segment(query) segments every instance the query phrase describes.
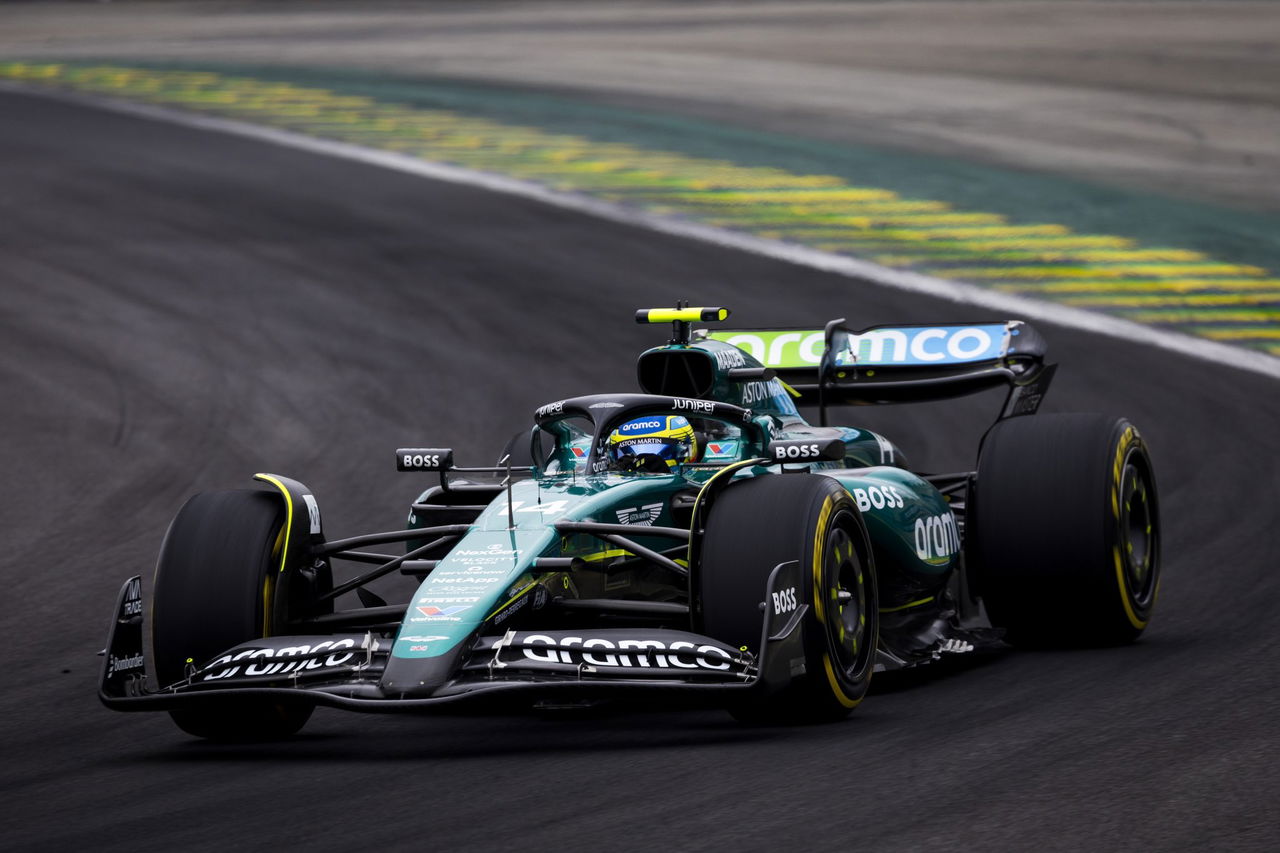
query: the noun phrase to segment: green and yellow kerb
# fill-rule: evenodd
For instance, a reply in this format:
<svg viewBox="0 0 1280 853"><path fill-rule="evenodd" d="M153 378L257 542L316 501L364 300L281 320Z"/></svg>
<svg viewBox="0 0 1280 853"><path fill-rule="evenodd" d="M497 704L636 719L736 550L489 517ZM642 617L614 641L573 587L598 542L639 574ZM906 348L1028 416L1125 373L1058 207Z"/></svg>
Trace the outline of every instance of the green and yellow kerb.
<svg viewBox="0 0 1280 853"><path fill-rule="evenodd" d="M1077 233L1060 223L1013 222L1000 213L956 209L944 200L904 198L888 188L852 185L841 177L743 165L482 118L458 111L424 108L310 86L211 72L75 64L0 62L0 77L213 114L507 176L620 203L653 213L676 215L762 237L871 260L879 264L1100 312L1280 356L1280 277L1263 267L1226 261L1180 247L1144 246L1123 235Z"/></svg>

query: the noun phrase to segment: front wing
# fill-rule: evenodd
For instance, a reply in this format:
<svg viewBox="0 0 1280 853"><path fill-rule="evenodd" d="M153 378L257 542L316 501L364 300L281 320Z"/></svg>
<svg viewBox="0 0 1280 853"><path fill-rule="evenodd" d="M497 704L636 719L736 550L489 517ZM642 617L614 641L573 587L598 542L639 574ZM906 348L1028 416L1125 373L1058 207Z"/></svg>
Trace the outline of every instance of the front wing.
<svg viewBox="0 0 1280 853"><path fill-rule="evenodd" d="M545 696L585 699L645 692L706 696L728 702L749 692L773 692L789 685L797 661L804 661L803 626L809 603L783 614L762 605L761 638L757 655L691 632L657 629L609 629L566 631L511 631L477 637L450 680L427 697L387 693L379 683L393 646L392 639L377 633L271 637L250 641L228 650L197 667L192 665L185 680L156 689L150 686L143 644L143 612L140 577L133 577L123 585L109 631L98 695L105 706L120 711L168 710L232 698L303 698L316 704L367 712L427 711L464 702L521 694L537 700ZM770 602L776 589L806 590L797 561L780 564L772 572L760 601Z"/></svg>

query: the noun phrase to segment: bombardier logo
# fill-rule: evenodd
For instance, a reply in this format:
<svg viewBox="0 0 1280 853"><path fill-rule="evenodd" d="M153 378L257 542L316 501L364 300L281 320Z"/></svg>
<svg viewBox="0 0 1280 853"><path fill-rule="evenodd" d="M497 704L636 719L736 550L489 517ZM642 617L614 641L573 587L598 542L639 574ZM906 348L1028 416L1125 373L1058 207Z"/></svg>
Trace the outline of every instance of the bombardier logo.
<svg viewBox="0 0 1280 853"><path fill-rule="evenodd" d="M142 669L145 663L143 654L141 652L132 655L117 657L113 654L108 657L108 663L107 674L111 675L129 670Z"/></svg>
<svg viewBox="0 0 1280 853"><path fill-rule="evenodd" d="M616 515L620 524L646 526L652 526L661 514L662 508L661 502L642 506L638 508L633 507L616 510Z"/></svg>

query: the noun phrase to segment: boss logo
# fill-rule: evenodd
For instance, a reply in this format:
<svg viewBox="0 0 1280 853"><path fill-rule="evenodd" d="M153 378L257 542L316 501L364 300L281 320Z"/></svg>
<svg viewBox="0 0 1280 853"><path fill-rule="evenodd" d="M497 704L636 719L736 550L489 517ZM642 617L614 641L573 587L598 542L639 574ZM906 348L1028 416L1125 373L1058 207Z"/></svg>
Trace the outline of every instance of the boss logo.
<svg viewBox="0 0 1280 853"><path fill-rule="evenodd" d="M402 448L396 450L397 458L397 471L438 471L452 467L453 462L451 449L432 448Z"/></svg>
<svg viewBox="0 0 1280 853"><path fill-rule="evenodd" d="M773 606L775 616L796 610L797 606L796 587L791 587L772 593Z"/></svg>
<svg viewBox="0 0 1280 853"><path fill-rule="evenodd" d="M897 508L905 508L905 502L901 494L896 487L887 485L882 487L871 486L867 488L855 488L851 490L860 511L866 512L872 509Z"/></svg>
<svg viewBox="0 0 1280 853"><path fill-rule="evenodd" d="M777 461L813 461L824 460L833 461L842 459L844 454L844 443L836 439L828 441L821 442L797 440L772 442L769 447L770 455Z"/></svg>
<svg viewBox="0 0 1280 853"><path fill-rule="evenodd" d="M784 445L778 444L773 447L775 459L806 459L817 458L820 454L820 447L816 444L800 444Z"/></svg>

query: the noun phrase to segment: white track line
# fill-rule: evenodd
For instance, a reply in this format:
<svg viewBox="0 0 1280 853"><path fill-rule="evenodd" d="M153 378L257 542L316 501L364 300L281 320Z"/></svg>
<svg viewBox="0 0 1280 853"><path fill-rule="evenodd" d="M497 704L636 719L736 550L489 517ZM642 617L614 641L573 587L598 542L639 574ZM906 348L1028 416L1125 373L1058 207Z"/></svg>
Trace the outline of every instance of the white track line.
<svg viewBox="0 0 1280 853"><path fill-rule="evenodd" d="M1031 319L1160 348L1199 359L1280 379L1280 359L1255 351L1159 329L1107 315L1033 299L1006 294L963 283L888 268L859 259L641 211L575 193L559 191L522 180L419 159L411 156L244 122L111 98L0 81L0 90L47 97L134 116L204 130L230 134L321 155L345 159L421 177L522 197L619 223L709 243L881 285L995 311L1008 318Z"/></svg>

